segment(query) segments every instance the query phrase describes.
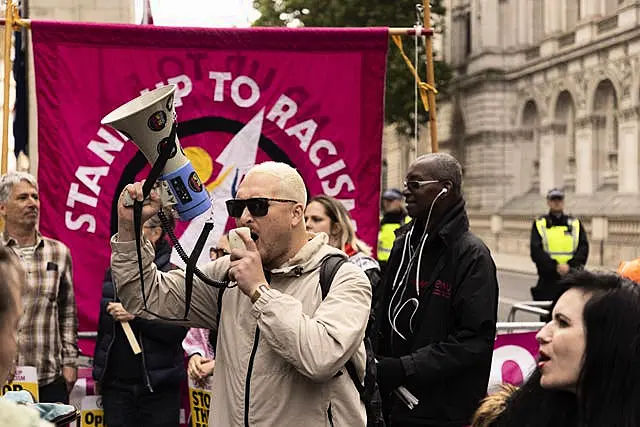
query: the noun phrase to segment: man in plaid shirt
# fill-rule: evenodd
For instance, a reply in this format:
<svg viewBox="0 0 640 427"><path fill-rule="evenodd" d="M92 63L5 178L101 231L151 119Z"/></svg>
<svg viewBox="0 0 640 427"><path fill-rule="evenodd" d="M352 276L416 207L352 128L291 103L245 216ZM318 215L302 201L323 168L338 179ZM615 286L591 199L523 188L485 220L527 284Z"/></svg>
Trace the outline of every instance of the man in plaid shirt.
<svg viewBox="0 0 640 427"><path fill-rule="evenodd" d="M31 174L20 172L12 172L0 178L0 214L5 222L5 230L1 238L2 244L11 250L21 262L27 273L27 285L23 297L24 312L19 325L18 338L19 348L17 366L36 366L38 374L40 402L68 402L68 394L77 379L76 359L78 355L77 342L77 320L72 275L71 257L69 249L61 242L43 237L37 229L39 218L40 205L37 182Z"/></svg>

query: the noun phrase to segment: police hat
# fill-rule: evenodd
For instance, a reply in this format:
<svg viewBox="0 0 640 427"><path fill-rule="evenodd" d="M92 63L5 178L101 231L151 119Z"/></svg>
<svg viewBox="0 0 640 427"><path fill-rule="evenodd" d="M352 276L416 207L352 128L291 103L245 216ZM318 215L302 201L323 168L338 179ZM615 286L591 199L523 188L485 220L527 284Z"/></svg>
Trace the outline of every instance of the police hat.
<svg viewBox="0 0 640 427"><path fill-rule="evenodd" d="M403 196L399 189L393 188L384 191L382 195L382 199L385 200L402 200Z"/></svg>
<svg viewBox="0 0 640 427"><path fill-rule="evenodd" d="M564 199L564 192L562 189L558 188L552 188L547 194L547 199Z"/></svg>

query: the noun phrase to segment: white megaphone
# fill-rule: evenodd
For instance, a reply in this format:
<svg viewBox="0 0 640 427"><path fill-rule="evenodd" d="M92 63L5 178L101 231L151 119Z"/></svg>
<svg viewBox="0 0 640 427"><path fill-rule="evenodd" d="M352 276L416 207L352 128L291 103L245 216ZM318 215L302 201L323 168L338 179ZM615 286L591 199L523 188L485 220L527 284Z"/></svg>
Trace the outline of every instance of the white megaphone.
<svg viewBox="0 0 640 427"><path fill-rule="evenodd" d="M155 89L136 98L117 108L102 119L101 124L108 125L117 130L134 142L153 166L165 145L169 140L176 117L174 102L174 93L177 85L169 85ZM166 183L175 199L176 209L182 220L188 221L209 210L211 206L209 195L192 165L185 155L176 135L175 142L175 147L170 155L159 179Z"/></svg>

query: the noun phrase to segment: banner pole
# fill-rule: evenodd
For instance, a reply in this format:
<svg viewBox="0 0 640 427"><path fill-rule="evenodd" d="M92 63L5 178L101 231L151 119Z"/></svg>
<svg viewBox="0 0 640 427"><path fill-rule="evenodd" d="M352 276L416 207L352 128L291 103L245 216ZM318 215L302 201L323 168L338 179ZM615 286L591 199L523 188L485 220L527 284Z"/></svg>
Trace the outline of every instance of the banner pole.
<svg viewBox="0 0 640 427"><path fill-rule="evenodd" d="M427 92L427 97L429 108L429 122L431 145L431 152L438 152L438 148L436 121L436 100L435 93L431 90ZM425 48L426 46L426 56L427 82L431 87L435 87L435 82L433 56L433 51L432 40L433 30L431 33L426 39ZM424 0L424 27L431 29L431 14L429 0Z"/></svg>
<svg viewBox="0 0 640 427"><path fill-rule="evenodd" d="M9 105L10 97L10 83L12 67L11 52L13 25L13 4L12 0L7 0L5 8L5 21L4 54L3 62L4 68L4 83L3 106L3 114L2 155L0 167L0 172L3 174L7 173L8 153L8 139L10 107Z"/></svg>
<svg viewBox="0 0 640 427"><path fill-rule="evenodd" d="M388 27L389 35L414 36L416 35L416 29L413 27ZM31 29L31 19L13 19L11 23L15 26ZM426 35L428 37L432 36L433 32L432 28L422 28L422 36ZM3 25L6 23L6 19L0 17L0 24Z"/></svg>

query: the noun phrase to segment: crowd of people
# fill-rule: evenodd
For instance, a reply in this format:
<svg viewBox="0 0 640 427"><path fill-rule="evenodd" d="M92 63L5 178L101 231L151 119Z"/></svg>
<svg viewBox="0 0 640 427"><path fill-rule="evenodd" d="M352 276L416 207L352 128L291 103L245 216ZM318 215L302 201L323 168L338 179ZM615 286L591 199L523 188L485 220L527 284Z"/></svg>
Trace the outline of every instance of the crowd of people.
<svg viewBox="0 0 640 427"><path fill-rule="evenodd" d="M548 322L535 336L541 348L537 366L521 387L509 387L486 397L496 331L498 296L497 270L487 246L470 231L462 189L462 167L452 155L438 153L421 156L409 166L403 188L383 191L380 236L375 251L359 238L346 207L336 199L321 194L309 199L301 174L284 163L266 162L251 168L240 182L235 197L226 202L228 214L251 234L238 234L246 247L231 249L227 234L210 251L211 262L200 267L206 276L229 284L225 289L214 288L194 276L189 315L184 319L186 273L169 262L171 248L158 213L173 218L154 191L142 210L142 272L146 293L142 296L132 208L124 206L125 195L142 200L142 183L127 184L118 202L118 232L111 238L111 266L104 279L93 370L109 426L178 426L181 386L187 376L197 383L211 382L210 426L431 426L435 427L570 426L640 426L635 390L640 386L640 370L634 369L640 353L640 289L636 284L640 261L622 264L617 274L585 271L588 255L587 233L579 220L564 213L564 192L555 188L548 193L549 213L534 220L531 233L531 256L540 274L531 296L554 302ZM77 377L77 324L70 251L64 244L38 233L39 205L37 181L27 173L11 173L0 178L0 211L5 223L0 258L0 376L10 379L14 366L37 366L40 402L68 402L68 394ZM0 414L23 410L0 399ZM25 412L23 417L37 419L37 414ZM418 401L408 405L407 393ZM134 352L132 338L141 348Z"/></svg>

